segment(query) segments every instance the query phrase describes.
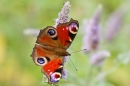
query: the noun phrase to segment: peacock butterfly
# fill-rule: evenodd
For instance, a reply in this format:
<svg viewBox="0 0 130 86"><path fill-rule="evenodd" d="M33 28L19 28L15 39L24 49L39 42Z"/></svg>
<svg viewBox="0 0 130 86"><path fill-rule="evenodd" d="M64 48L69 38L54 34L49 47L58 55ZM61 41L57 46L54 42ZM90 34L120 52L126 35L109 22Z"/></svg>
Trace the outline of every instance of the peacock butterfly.
<svg viewBox="0 0 130 86"><path fill-rule="evenodd" d="M59 23L56 27L56 28L52 26L47 26L45 29L41 30L40 31L40 32L37 38L36 43L33 49L33 51L31 55L31 56L33 60L36 65L42 66L42 70L43 74L45 74L48 79L48 83L50 84L54 84L58 83L61 78L62 78L63 72L64 60L65 56L69 56L70 54L66 51L74 39L78 31L79 24L77 20L75 20L71 19L69 22L63 23Z"/></svg>

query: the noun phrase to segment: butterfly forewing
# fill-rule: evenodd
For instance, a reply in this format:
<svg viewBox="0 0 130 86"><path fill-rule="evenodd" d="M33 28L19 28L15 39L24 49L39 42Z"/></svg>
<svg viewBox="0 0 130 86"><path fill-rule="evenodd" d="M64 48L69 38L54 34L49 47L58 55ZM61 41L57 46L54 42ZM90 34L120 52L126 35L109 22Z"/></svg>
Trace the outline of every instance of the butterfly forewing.
<svg viewBox="0 0 130 86"><path fill-rule="evenodd" d="M44 46L48 45L49 46L59 47L58 41L56 40L58 40L58 36L57 33L56 28L52 27L53 26L49 26L45 28L46 29L40 30L40 31L39 35L38 35L36 43L37 43Z"/></svg>
<svg viewBox="0 0 130 86"><path fill-rule="evenodd" d="M74 39L78 31L79 25L78 21L71 19L69 22L57 25L58 41L59 40L60 47L67 49L70 45Z"/></svg>

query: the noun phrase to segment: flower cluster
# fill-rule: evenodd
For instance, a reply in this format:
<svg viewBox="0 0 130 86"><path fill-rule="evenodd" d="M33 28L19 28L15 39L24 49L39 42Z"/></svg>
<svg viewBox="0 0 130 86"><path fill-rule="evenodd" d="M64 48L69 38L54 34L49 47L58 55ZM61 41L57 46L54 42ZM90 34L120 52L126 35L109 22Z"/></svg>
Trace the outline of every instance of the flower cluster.
<svg viewBox="0 0 130 86"><path fill-rule="evenodd" d="M68 22L69 16L68 15L70 11L70 8L71 6L69 1L68 1L66 2L65 2L61 11L60 13L59 11L58 17L55 22L55 27L60 23L64 23Z"/></svg>
<svg viewBox="0 0 130 86"><path fill-rule="evenodd" d="M88 72L87 83L89 85L91 84L91 80L90 79L92 74L92 70L96 67L96 68L100 69L103 67L104 63L111 54L111 52L105 49L106 50L101 50L100 46L99 46L102 39L101 39L100 35L102 35L101 33L101 23L100 23L102 12L102 7L100 4L97 8L97 9L94 14L90 20L85 20L84 18L83 23L83 27L84 31L83 42L82 48L85 49L83 48L87 49L87 53L89 53L89 58L90 56L89 63L90 61L90 66L87 72ZM101 38L103 38L109 42L113 40L117 34L117 33L120 29L123 23L124 15L125 15L127 11L128 10L124 8L124 5L121 5L118 9L111 14L106 23L105 30L106 28L106 32L107 33L103 34L105 36ZM127 56L124 57L124 54L120 54L122 55L117 56L116 62L117 61L124 64L128 64L130 62L130 58ZM110 70L106 72L104 72L100 75L103 75L103 79L102 77L103 80L107 74L111 73L116 70L119 66L115 65L115 66L112 67L114 68L110 68ZM99 72L99 76L101 71L101 70ZM124 60L121 59L123 58ZM102 83L104 83L103 81ZM125 54L126 56L126 53ZM98 78L99 80L99 77Z"/></svg>
<svg viewBox="0 0 130 86"><path fill-rule="evenodd" d="M116 9L117 10L113 12L108 19L106 23L106 28L105 26L106 32L105 36L106 40L111 41L114 39L117 33L121 27L123 23L123 20L127 10L125 8L124 10L124 5L121 5L120 7Z"/></svg>
<svg viewBox="0 0 130 86"><path fill-rule="evenodd" d="M85 33L83 39L83 47L82 45L83 49L87 49L87 53L89 51L97 50L100 40L100 22L102 11L102 5L99 5L96 11L93 16L88 22L85 20L83 21L84 31Z"/></svg>

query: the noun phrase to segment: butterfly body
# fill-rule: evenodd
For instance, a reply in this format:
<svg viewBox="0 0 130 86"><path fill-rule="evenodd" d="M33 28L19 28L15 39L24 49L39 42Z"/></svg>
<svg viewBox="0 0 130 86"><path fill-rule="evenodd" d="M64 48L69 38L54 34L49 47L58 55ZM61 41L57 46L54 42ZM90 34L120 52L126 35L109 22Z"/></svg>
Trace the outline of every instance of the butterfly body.
<svg viewBox="0 0 130 86"><path fill-rule="evenodd" d="M32 57L35 64L41 66L42 66L42 70L43 74L45 74L46 75L48 79L48 83L53 84L55 84L59 82L59 81L62 77L63 68L64 64L64 58L65 56L69 56L70 54L66 51L68 47L69 47L73 40L78 30L78 21L71 19L69 22L61 24L58 24L56 28L51 26L47 26L45 29L41 30L40 31L40 32L37 38L36 43L33 49L33 51L31 55L31 57Z"/></svg>

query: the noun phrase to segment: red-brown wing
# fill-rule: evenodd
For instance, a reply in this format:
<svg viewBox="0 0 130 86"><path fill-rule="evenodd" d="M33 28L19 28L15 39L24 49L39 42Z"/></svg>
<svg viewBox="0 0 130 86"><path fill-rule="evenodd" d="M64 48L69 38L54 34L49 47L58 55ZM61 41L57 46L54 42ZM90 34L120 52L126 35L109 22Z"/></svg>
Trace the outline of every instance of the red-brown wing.
<svg viewBox="0 0 130 86"><path fill-rule="evenodd" d="M62 78L63 66L63 61L61 57L56 57L50 61L45 65L42 67L42 72L46 75L48 79L48 83L53 84L54 84L58 83L61 78Z"/></svg>
<svg viewBox="0 0 130 86"><path fill-rule="evenodd" d="M66 23L58 24L56 28L55 28L51 26L46 27L45 29L41 30L37 38L36 44L37 43L43 45L47 45L56 47L60 47L66 50L70 45L74 39L78 31L79 24L78 21L71 19L70 21Z"/></svg>
<svg viewBox="0 0 130 86"><path fill-rule="evenodd" d="M32 57L35 64L42 66L42 72L46 75L48 79L48 83L53 84L54 84L58 83L62 76L63 66L63 57L60 57L56 55L52 52L46 51L48 50L43 49L41 45L36 44L31 55L31 57Z"/></svg>
<svg viewBox="0 0 130 86"><path fill-rule="evenodd" d="M71 19L69 22L61 24L58 24L56 28L57 30L58 36L59 46L66 49L68 48L74 39L77 33L79 28L79 24L78 21Z"/></svg>
<svg viewBox="0 0 130 86"><path fill-rule="evenodd" d="M37 38L36 44L37 43L41 45L46 46L47 45L48 46L59 47L58 40L58 35L56 30L57 29L51 26L49 26L47 27L42 30L40 30L40 32Z"/></svg>

